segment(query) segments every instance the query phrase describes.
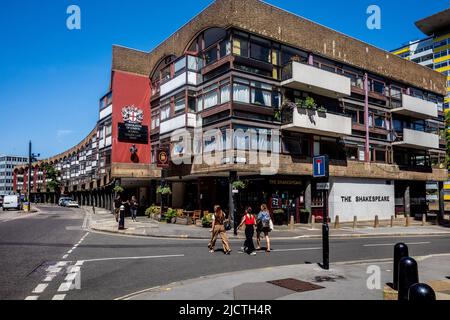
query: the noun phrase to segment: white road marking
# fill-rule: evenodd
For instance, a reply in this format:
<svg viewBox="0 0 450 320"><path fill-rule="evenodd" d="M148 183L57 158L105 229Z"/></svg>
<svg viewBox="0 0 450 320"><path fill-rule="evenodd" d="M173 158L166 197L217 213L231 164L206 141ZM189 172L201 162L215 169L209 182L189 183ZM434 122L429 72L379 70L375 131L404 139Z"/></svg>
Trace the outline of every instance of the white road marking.
<svg viewBox="0 0 450 320"><path fill-rule="evenodd" d="M63 259L67 259L68 255L69 254L67 254L63 256Z"/></svg>
<svg viewBox="0 0 450 320"><path fill-rule="evenodd" d="M44 280L44 282L50 282L56 277L54 276L47 276Z"/></svg>
<svg viewBox="0 0 450 320"><path fill-rule="evenodd" d="M32 293L40 293L44 292L44 291L48 286L48 284L39 284L33 291Z"/></svg>
<svg viewBox="0 0 450 320"><path fill-rule="evenodd" d="M63 262L65 261L61 262L58 262L56 266L57 267L63 267L67 265L69 263L67 262Z"/></svg>
<svg viewBox="0 0 450 320"><path fill-rule="evenodd" d="M69 282L73 282L77 276L77 273L70 273L65 279L65 281Z"/></svg>
<svg viewBox="0 0 450 320"><path fill-rule="evenodd" d="M76 266L82 266L84 263L84 261L77 261L75 265Z"/></svg>
<svg viewBox="0 0 450 320"><path fill-rule="evenodd" d="M39 296L29 296L24 299L27 301L34 301L38 300Z"/></svg>
<svg viewBox="0 0 450 320"><path fill-rule="evenodd" d="M389 243L387 244L367 244L362 246L366 247L370 247L385 246L395 246L395 244ZM417 242L413 243L406 243L406 245L420 245L431 244L431 242Z"/></svg>
<svg viewBox="0 0 450 320"><path fill-rule="evenodd" d="M62 283L58 289L58 292L65 292L69 291L72 285L72 282L64 282L66 283Z"/></svg>
<svg viewBox="0 0 450 320"><path fill-rule="evenodd" d="M276 249L270 251L272 252L283 252L300 251L309 251L318 250L322 250L322 247L316 247L312 248L302 248L284 249ZM261 252L264 253L265 253L265 251Z"/></svg>
<svg viewBox="0 0 450 320"><path fill-rule="evenodd" d="M67 252L69 254L70 254L74 251L72 249Z"/></svg>
<svg viewBox="0 0 450 320"><path fill-rule="evenodd" d="M105 261L124 260L132 260L149 259L168 258L182 257L186 256L183 254L179 254L181 255L168 255L152 256L132 257L124 257L110 258L96 259L86 260L83 262L98 262Z"/></svg>
<svg viewBox="0 0 450 320"><path fill-rule="evenodd" d="M155 287L143 290L133 293L126 295L125 296L114 299L115 300L129 300L131 298L140 294L155 290L160 288L160 286L156 286L158 287Z"/></svg>
<svg viewBox="0 0 450 320"><path fill-rule="evenodd" d="M55 266L51 266L45 270L49 273L59 273L62 269Z"/></svg>
<svg viewBox="0 0 450 320"><path fill-rule="evenodd" d="M67 294L59 294L61 295L56 295L51 299L57 301L61 301L65 299L66 295Z"/></svg>

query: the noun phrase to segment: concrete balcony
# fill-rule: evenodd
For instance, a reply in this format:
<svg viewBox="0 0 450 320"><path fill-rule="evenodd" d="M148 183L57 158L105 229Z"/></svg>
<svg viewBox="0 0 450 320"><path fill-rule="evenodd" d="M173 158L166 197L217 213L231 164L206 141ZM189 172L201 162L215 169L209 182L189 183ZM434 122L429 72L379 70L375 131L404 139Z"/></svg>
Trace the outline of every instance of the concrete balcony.
<svg viewBox="0 0 450 320"><path fill-rule="evenodd" d="M438 118L438 107L437 103L430 102L419 98L404 94L402 96L402 107L393 109L390 112L394 113L414 117L414 118L425 119Z"/></svg>
<svg viewBox="0 0 450 320"><path fill-rule="evenodd" d="M160 133L161 135L172 132L178 129L187 128L192 128L196 127L197 123L197 119L196 115L192 113L187 113L189 114L183 114L162 122L160 124Z"/></svg>
<svg viewBox="0 0 450 320"><path fill-rule="evenodd" d="M195 86L201 83L201 75L197 73L191 71L187 71L177 76L161 85L160 90L160 97L162 97L172 92L177 89L182 87L186 85L193 85Z"/></svg>
<svg viewBox="0 0 450 320"><path fill-rule="evenodd" d="M414 130L410 129L403 129L403 135L397 138L399 141L393 143L394 146L400 146L409 148L420 149L439 149L439 136L436 134L419 131Z"/></svg>
<svg viewBox="0 0 450 320"><path fill-rule="evenodd" d="M330 113L328 112L324 113L312 110L293 108L293 109L285 113L282 120L282 130L306 133L335 137L348 136L352 134L352 121L351 117L339 114Z"/></svg>
<svg viewBox="0 0 450 320"><path fill-rule="evenodd" d="M312 92L317 94L334 98L337 98L351 95L351 80L344 76L309 65L297 62L293 62L283 68L283 77L282 86L295 89Z"/></svg>

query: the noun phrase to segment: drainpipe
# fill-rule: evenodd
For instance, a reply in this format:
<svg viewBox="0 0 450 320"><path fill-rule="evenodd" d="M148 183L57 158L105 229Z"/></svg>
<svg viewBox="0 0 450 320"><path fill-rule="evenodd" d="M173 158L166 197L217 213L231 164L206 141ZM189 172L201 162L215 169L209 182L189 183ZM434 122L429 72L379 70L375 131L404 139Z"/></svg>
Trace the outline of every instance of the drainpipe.
<svg viewBox="0 0 450 320"><path fill-rule="evenodd" d="M314 65L314 58L313 54L309 54L308 59L308 64L310 65Z"/></svg>
<svg viewBox="0 0 450 320"><path fill-rule="evenodd" d="M369 122L369 82L368 75L369 74L365 73L364 78L365 101L365 127L366 131L365 152L365 160L366 162L370 162L370 136L369 129L370 131Z"/></svg>

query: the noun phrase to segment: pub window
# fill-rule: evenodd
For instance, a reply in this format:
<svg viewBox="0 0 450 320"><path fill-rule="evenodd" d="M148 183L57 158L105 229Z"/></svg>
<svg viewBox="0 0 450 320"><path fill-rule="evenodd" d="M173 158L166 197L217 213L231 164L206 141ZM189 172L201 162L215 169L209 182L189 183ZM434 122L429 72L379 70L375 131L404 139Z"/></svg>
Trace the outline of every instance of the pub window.
<svg viewBox="0 0 450 320"><path fill-rule="evenodd" d="M185 111L186 103L184 92L182 94L176 97L175 98L174 109L174 113L177 114L181 113Z"/></svg>
<svg viewBox="0 0 450 320"><path fill-rule="evenodd" d="M215 46L204 53L205 61L206 65L208 65L217 61L218 57L217 49Z"/></svg>
<svg viewBox="0 0 450 320"><path fill-rule="evenodd" d="M210 47L212 45L225 37L226 37L226 30L225 30L221 28L210 28L204 32L204 39L205 49Z"/></svg>
<svg viewBox="0 0 450 320"><path fill-rule="evenodd" d="M170 104L171 103L167 102L165 104L161 106L161 112L160 116L161 118L161 122L169 118L170 116Z"/></svg>
<svg viewBox="0 0 450 320"><path fill-rule="evenodd" d="M252 37L251 36L250 52L251 58L262 61L270 63L271 62L271 58L270 41L265 40L260 38Z"/></svg>
<svg viewBox="0 0 450 320"><path fill-rule="evenodd" d="M251 82L252 89L251 90L251 103L254 104L271 107L271 94L272 86L270 85L259 82Z"/></svg>
<svg viewBox="0 0 450 320"><path fill-rule="evenodd" d="M248 40L242 38L234 37L233 42L233 54L238 56L247 57L248 57L249 52L248 47L249 43Z"/></svg>
<svg viewBox="0 0 450 320"><path fill-rule="evenodd" d="M205 90L210 90L210 91L204 94L204 109L207 109L217 105L218 103L218 98L217 85L214 85Z"/></svg>
<svg viewBox="0 0 450 320"><path fill-rule="evenodd" d="M250 89L248 85L249 81L242 79L240 79L236 78L234 83L233 84L233 100L238 102L249 103L250 101ZM239 81L239 83L236 82Z"/></svg>
<svg viewBox="0 0 450 320"><path fill-rule="evenodd" d="M184 56L183 58L177 61L174 65L174 75L175 77L185 72L186 68L186 59Z"/></svg>
<svg viewBox="0 0 450 320"><path fill-rule="evenodd" d="M226 103L230 101L231 87L229 82L225 83L227 84L221 86L220 91L220 103L222 104Z"/></svg>

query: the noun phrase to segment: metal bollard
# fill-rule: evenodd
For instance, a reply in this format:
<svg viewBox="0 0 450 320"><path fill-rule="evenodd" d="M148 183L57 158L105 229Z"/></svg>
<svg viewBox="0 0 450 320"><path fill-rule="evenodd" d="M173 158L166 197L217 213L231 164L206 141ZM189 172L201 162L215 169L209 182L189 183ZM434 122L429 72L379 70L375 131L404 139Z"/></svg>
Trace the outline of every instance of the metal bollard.
<svg viewBox="0 0 450 320"><path fill-rule="evenodd" d="M393 216L391 216L391 222L390 225L392 229L394 226L394 221L395 217Z"/></svg>
<svg viewBox="0 0 450 320"><path fill-rule="evenodd" d="M410 227L410 217L408 216L406 216L405 227Z"/></svg>
<svg viewBox="0 0 450 320"><path fill-rule="evenodd" d="M311 223L312 225L312 230L315 230L315 217L313 214L311 222L312 221Z"/></svg>
<svg viewBox="0 0 450 320"><path fill-rule="evenodd" d="M436 295L434 291L429 285L420 283L416 283L418 284L415 284L409 288L408 299L410 301L435 301L436 299Z"/></svg>
<svg viewBox="0 0 450 320"><path fill-rule="evenodd" d="M353 225L353 229L356 229L357 227L357 216L354 216Z"/></svg>
<svg viewBox="0 0 450 320"><path fill-rule="evenodd" d="M409 250L407 245L403 243L399 243L395 245L394 250L394 258L393 279L393 288L394 290L398 290L398 275L399 263L402 258L410 256L409 255Z"/></svg>
<svg viewBox="0 0 450 320"><path fill-rule="evenodd" d="M398 297L398 301L407 301L408 299L409 288L415 284L419 283L418 268L417 262L413 258L409 257L405 257L400 260L399 265L399 274Z"/></svg>
<svg viewBox="0 0 450 320"><path fill-rule="evenodd" d="M426 214L422 214L422 226L426 226L427 220L427 215Z"/></svg>
<svg viewBox="0 0 450 320"><path fill-rule="evenodd" d="M376 214L374 224L374 228L379 228L379 216L377 215Z"/></svg>
<svg viewBox="0 0 450 320"><path fill-rule="evenodd" d="M120 209L119 218L119 228L117 229L121 230L124 230L125 228L125 209L123 205Z"/></svg>
<svg viewBox="0 0 450 320"><path fill-rule="evenodd" d="M338 214L335 218L335 229L340 229L340 219Z"/></svg>

